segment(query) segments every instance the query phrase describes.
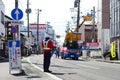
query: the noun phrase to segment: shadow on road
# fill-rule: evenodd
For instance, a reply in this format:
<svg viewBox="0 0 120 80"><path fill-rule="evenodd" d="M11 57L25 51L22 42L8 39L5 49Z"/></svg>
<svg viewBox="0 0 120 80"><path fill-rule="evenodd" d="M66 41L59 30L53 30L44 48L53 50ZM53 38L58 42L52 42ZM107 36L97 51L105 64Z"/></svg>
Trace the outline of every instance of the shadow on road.
<svg viewBox="0 0 120 80"><path fill-rule="evenodd" d="M39 76L29 76L26 78L42 78Z"/></svg>
<svg viewBox="0 0 120 80"><path fill-rule="evenodd" d="M72 67L68 67L56 65L51 65L51 67L57 67L70 69L75 69Z"/></svg>
<svg viewBox="0 0 120 80"><path fill-rule="evenodd" d="M54 72L51 74L58 75L63 75L67 74L71 75L74 74L78 74L76 73L54 73Z"/></svg>
<svg viewBox="0 0 120 80"><path fill-rule="evenodd" d="M68 59L63 59L66 60L77 61L89 61L89 59L81 59L75 60L67 58Z"/></svg>
<svg viewBox="0 0 120 80"><path fill-rule="evenodd" d="M12 75L17 76L27 76L27 75L24 70L23 70L19 73L12 74Z"/></svg>
<svg viewBox="0 0 120 80"><path fill-rule="evenodd" d="M7 62L9 62L9 58L0 58L0 63Z"/></svg>

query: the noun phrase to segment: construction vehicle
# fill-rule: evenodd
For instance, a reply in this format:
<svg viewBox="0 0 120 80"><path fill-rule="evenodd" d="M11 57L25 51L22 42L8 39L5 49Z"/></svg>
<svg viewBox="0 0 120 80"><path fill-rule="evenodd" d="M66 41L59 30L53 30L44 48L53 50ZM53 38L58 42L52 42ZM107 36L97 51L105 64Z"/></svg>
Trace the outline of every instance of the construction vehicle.
<svg viewBox="0 0 120 80"><path fill-rule="evenodd" d="M67 31L66 32L65 38L63 46L64 47L68 48L67 49L64 53L64 50L61 55L62 60L63 59L67 58L71 58L77 60L78 60L79 56L78 52L80 52L80 49L78 47L78 43L77 43L79 39L80 41L81 37L82 33L81 33L78 31L79 29L85 21L91 21L92 20L92 16L83 16L83 20L81 24L72 31L73 30L69 31L71 30Z"/></svg>

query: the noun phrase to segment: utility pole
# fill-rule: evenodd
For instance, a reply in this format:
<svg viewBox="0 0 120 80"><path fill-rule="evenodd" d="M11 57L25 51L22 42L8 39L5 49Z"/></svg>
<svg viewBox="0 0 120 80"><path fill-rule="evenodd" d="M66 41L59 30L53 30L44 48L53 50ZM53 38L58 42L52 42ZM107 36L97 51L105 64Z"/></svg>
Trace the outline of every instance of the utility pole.
<svg viewBox="0 0 120 80"><path fill-rule="evenodd" d="M79 32L79 28L80 16L80 0L75 0L74 5L74 7L77 7L77 24L76 31ZM79 34L75 34L78 41L78 36L77 35Z"/></svg>
<svg viewBox="0 0 120 80"><path fill-rule="evenodd" d="M79 27L80 15L80 0L78 0L78 7L77 20L77 33L79 29Z"/></svg>
<svg viewBox="0 0 120 80"><path fill-rule="evenodd" d="M40 53L40 49L39 42L39 13L43 10L37 9L37 53Z"/></svg>
<svg viewBox="0 0 120 80"><path fill-rule="evenodd" d="M29 14L31 13L31 9L29 7L29 0L27 0L27 7L26 11L27 15L27 21L28 33L28 39L29 37Z"/></svg>
<svg viewBox="0 0 120 80"><path fill-rule="evenodd" d="M27 20L28 32L28 39L29 37L29 0L27 0L27 7L26 11L27 15Z"/></svg>
<svg viewBox="0 0 120 80"><path fill-rule="evenodd" d="M74 5L75 8L76 6L78 11L77 12L77 31L78 33L80 19L80 0L75 0Z"/></svg>
<svg viewBox="0 0 120 80"><path fill-rule="evenodd" d="M91 9L92 13L93 23L93 34L91 35L93 35L92 39L93 37L93 42L96 42L96 38L95 25L95 8L94 6L92 11Z"/></svg>
<svg viewBox="0 0 120 80"><path fill-rule="evenodd" d="M30 42L29 36L30 38L29 33L29 13L31 13L31 9L29 7L29 0L27 0L27 7L26 11L27 15L27 21L28 33L28 38L29 44ZM28 49L30 48L30 44L28 45ZM28 56L29 54L29 50L28 51Z"/></svg>

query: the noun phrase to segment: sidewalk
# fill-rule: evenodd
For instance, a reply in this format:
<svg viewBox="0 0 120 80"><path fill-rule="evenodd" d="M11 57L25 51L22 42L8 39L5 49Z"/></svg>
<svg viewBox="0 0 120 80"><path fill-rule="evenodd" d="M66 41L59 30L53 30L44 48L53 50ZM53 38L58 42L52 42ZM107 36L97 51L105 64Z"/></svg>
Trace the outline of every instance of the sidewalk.
<svg viewBox="0 0 120 80"><path fill-rule="evenodd" d="M106 59L106 60L102 58L85 58L81 57L78 59L83 60L93 60L103 62L111 63L120 64L120 60L114 60Z"/></svg>
<svg viewBox="0 0 120 80"><path fill-rule="evenodd" d="M0 75L0 80L56 80L54 79L48 75L46 75L51 73L45 73L37 69L32 66L31 65L31 64L23 60L22 61L22 66L23 72L22 73L16 72L18 73L14 72L16 73L12 72L12 74L9 74L9 63L8 59L4 58L0 58L0 72L1 70Z"/></svg>
<svg viewBox="0 0 120 80"><path fill-rule="evenodd" d="M108 60L100 59L96 59L96 61L106 62L111 63L120 64L120 60Z"/></svg>
<svg viewBox="0 0 120 80"><path fill-rule="evenodd" d="M28 76L21 74L15 74L17 75L13 74L9 74L9 64L8 59L4 58L3 58L1 59L0 60L0 72L1 70L0 75L0 80L27 80L26 77Z"/></svg>

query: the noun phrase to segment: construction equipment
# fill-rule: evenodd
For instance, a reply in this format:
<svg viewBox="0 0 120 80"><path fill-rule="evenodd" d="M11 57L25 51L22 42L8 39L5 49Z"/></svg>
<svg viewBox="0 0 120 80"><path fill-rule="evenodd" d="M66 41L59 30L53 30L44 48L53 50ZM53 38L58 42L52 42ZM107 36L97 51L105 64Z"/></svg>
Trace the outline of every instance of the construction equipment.
<svg viewBox="0 0 120 80"><path fill-rule="evenodd" d="M83 16L83 20L81 24L80 23L79 27L76 27L73 32L72 30L70 31L66 31L65 42L64 40L65 43L68 42L72 41L74 39L80 39L81 37L81 33L78 32L79 29L85 21L91 21L92 20L92 16Z"/></svg>
<svg viewBox="0 0 120 80"><path fill-rule="evenodd" d="M61 54L61 58L63 59L70 58L77 60L78 60L79 56L80 49L78 47L78 43L77 43L80 38L81 40L81 34L83 34L79 32L79 29L85 21L91 21L92 20L92 16L83 16L83 20L81 24L78 26L72 31L73 30L69 31L71 30L67 31L66 30L66 34L63 47L66 47L67 49L67 50L62 52Z"/></svg>

